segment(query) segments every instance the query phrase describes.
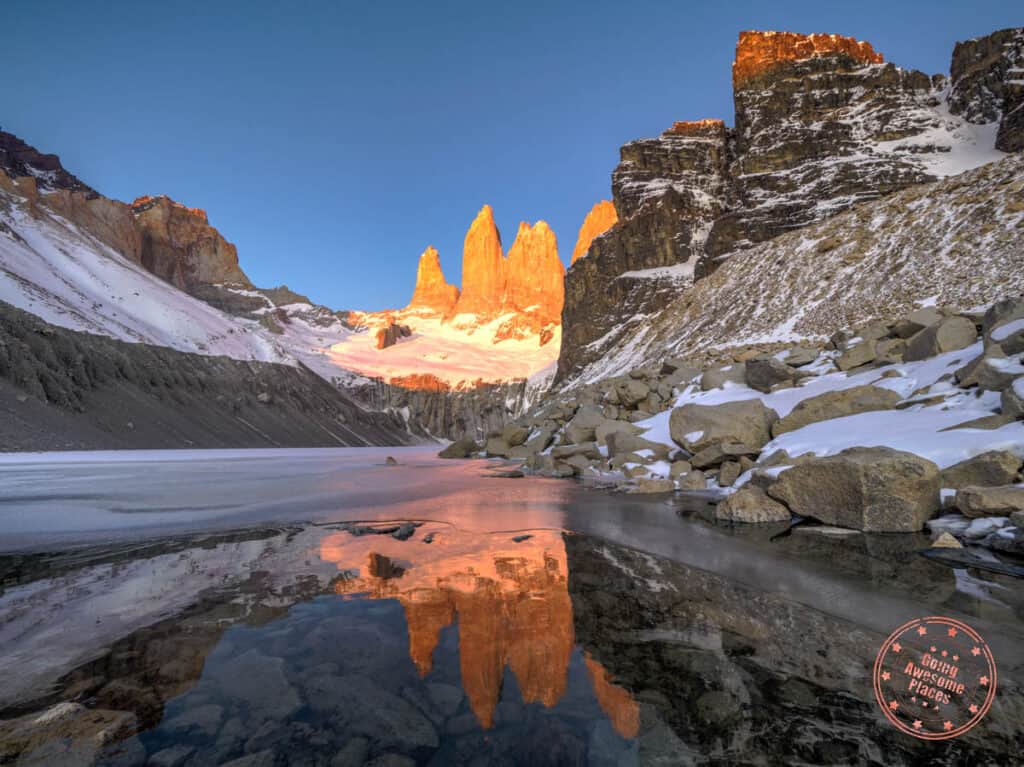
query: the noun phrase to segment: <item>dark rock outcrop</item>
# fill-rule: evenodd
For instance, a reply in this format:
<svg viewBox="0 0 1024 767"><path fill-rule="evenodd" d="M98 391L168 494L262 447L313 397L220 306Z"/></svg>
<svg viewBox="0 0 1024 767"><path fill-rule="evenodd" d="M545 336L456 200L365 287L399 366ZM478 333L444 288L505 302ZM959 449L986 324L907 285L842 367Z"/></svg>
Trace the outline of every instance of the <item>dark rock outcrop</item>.
<svg viewBox="0 0 1024 767"><path fill-rule="evenodd" d="M412 331L409 326L391 321L387 326L378 330L376 334L376 349L384 349L395 345L402 339L412 335Z"/></svg>
<svg viewBox="0 0 1024 767"><path fill-rule="evenodd" d="M0 170L13 179L24 177L32 177L39 192L49 192L61 190L80 192L91 197L98 195L95 191L63 167L58 156L54 154L43 154L14 135L0 130Z"/></svg>
<svg viewBox="0 0 1024 767"><path fill-rule="evenodd" d="M623 145L611 184L619 222L591 244L588 257L575 263L566 276L562 349L555 383L564 382L640 332L646 320L679 298L690 284L713 273L727 256L832 216L856 204L934 179L956 167L945 160L960 139L952 133L942 100L945 78L888 65L869 44L838 36L745 31L740 35L733 69L735 129L716 119L677 123L659 137ZM1016 147L1015 121L1024 122L1024 110L1017 107L1024 77L1017 78L1022 37L1019 30L1008 30L958 47L953 62L954 89L948 107L968 121L984 122L1002 118L1002 149Z"/></svg>
<svg viewBox="0 0 1024 767"><path fill-rule="evenodd" d="M1009 152L1024 150L1024 28L1011 28L995 32L987 36L958 43L954 49L951 68L950 111L974 123L1000 122L996 140L996 148Z"/></svg>
<svg viewBox="0 0 1024 767"><path fill-rule="evenodd" d="M398 416L367 412L329 383L305 368L185 353L162 347L130 343L56 327L5 303L0 305L0 450L12 450L357 446L408 443L413 439Z"/></svg>
<svg viewBox="0 0 1024 767"><path fill-rule="evenodd" d="M348 393L369 409L403 414L411 431L420 437L431 438L482 440L488 433L498 430L526 409L530 395L526 381L519 380L491 383L479 382L454 386L430 374L394 377L388 381L374 380L368 384L347 389Z"/></svg>

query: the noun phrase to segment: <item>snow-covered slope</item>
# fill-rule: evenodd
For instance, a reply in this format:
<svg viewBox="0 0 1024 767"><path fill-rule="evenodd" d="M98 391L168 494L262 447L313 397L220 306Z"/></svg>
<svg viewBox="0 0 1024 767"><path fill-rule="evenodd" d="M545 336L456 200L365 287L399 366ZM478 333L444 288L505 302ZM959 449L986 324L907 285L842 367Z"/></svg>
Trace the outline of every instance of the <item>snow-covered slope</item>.
<svg viewBox="0 0 1024 767"><path fill-rule="evenodd" d="M408 310L375 314L352 313L363 332L349 334L332 345L325 356L334 364L385 380L427 373L449 384L456 385L465 382L527 379L548 367L557 359L560 342L560 328L556 326L551 336L542 343L539 334L526 334L522 337L501 339L499 330L516 317L513 313L491 318L480 318L476 315L462 314L446 319L428 311ZM413 334L384 349L376 348L376 330L390 320L408 326Z"/></svg>
<svg viewBox="0 0 1024 767"><path fill-rule="evenodd" d="M388 380L426 373L454 387L471 385L480 380L490 382L526 379L552 364L559 350L558 331L542 345L537 334L497 341L498 330L511 319L508 315L482 321L471 315L459 315L448 321L429 311L352 313L353 327L325 308L301 301L277 306L265 295L255 290L226 286L222 290L266 305L245 317L227 314L161 280L48 208L0 190L0 299L54 324L132 342L152 344L205 355L222 355L238 359L289 363L302 362L326 379L342 385L378 378ZM413 335L388 348L377 349L376 331L390 320L410 325ZM259 322L262 315L272 315L273 322Z"/></svg>
<svg viewBox="0 0 1024 767"><path fill-rule="evenodd" d="M292 358L257 322L231 317L173 287L127 259L45 207L33 204L0 190L0 300L35 314L49 323L132 342L152 344L207 355L223 355L242 360L287 362Z"/></svg>

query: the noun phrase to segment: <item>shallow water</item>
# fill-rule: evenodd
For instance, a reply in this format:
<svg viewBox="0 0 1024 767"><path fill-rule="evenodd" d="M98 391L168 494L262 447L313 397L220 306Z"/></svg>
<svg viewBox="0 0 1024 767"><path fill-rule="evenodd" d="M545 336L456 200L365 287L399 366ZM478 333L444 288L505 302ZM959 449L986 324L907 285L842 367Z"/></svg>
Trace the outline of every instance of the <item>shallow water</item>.
<svg viewBox="0 0 1024 767"><path fill-rule="evenodd" d="M807 529L770 543L779 526L719 527L677 500L616 496L566 481L492 478L483 462L443 462L414 449L385 451L275 451L157 455L92 455L42 463L16 459L0 466L0 576L0 719L0 763L161 764L365 764L815 764L1018 763L1023 716L1024 606L1018 581L989 573L950 569L916 554L927 541L919 536L829 536ZM887 634L908 619L944 614L970 623L988 642L999 665L999 690L991 710L977 727L954 741L924 742L898 732L880 713L870 684L875 655ZM385 532L404 519L418 524L406 540ZM383 466L390 453L403 465Z"/></svg>

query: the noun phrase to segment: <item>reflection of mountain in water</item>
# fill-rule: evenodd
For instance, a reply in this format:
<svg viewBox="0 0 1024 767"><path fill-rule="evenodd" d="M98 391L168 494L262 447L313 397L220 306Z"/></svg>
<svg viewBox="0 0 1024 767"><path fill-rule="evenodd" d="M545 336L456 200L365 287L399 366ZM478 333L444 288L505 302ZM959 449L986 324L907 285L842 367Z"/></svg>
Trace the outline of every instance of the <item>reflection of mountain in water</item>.
<svg viewBox="0 0 1024 767"><path fill-rule="evenodd" d="M321 557L345 570L364 564L363 575L336 580L335 591L345 594L365 593L376 599L396 599L404 609L408 627L410 656L422 677L431 672L434 653L443 629L458 622L461 680L472 709L484 728L492 727L506 665L515 676L524 703L540 703L549 708L559 703L566 691L568 667L575 644L572 604L569 595L565 546L561 533L542 531L516 543L511 537L489 536L484 546L479 535L460 543L458 534L440 534L433 543L401 542L382 536L354 538L346 532L327 537L321 545ZM619 733L628 739L636 736L639 709L627 691L615 686L599 662L587 657L586 665L596 698Z"/></svg>

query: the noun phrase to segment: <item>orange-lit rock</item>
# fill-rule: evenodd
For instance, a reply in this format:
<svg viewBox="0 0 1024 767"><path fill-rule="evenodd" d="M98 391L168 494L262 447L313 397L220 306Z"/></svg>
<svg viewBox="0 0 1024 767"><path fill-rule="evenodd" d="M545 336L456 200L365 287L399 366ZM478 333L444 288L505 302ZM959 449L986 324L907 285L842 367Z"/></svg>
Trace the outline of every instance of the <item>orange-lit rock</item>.
<svg viewBox="0 0 1024 767"><path fill-rule="evenodd" d="M579 232L578 238L572 254L572 264L588 252L592 240L605 232L617 223L618 219L617 213L613 203L607 200L602 200L594 205L586 216Z"/></svg>
<svg viewBox="0 0 1024 767"><path fill-rule="evenodd" d="M456 306L456 313L494 314L501 307L505 284L505 265L500 236L494 220L492 208L488 205L484 205L472 223L465 237L462 266L462 288Z"/></svg>
<svg viewBox="0 0 1024 767"><path fill-rule="evenodd" d="M411 658L420 674L427 675L433 666L433 656L442 628L458 623L460 675L471 708L485 729L492 726L506 665L514 673L524 700L554 707L566 692L569 661L575 645L572 603L568 591L568 568L564 543L558 531L536 531L530 539L515 544L507 535L484 536L459 533L443 525L435 533L442 537L430 544L421 543L428 528L421 528L416 538L402 542L383 536L354 537L346 533L331 534L321 543L320 556L345 571L355 566L363 568L360 577L339 579L334 587L338 593L366 593L377 599L398 599L406 612ZM600 703L618 729L621 721L628 725L628 694L599 675L594 687ZM393 559L410 565L398 574ZM589 662L592 677L602 669L597 663Z"/></svg>
<svg viewBox="0 0 1024 767"><path fill-rule="evenodd" d="M796 33L767 31L742 31L739 36L733 68L733 84L735 89L784 62L802 60L825 54L840 53L865 63L880 63L884 61L882 54L876 52L869 43L833 34L817 34L805 35Z"/></svg>
<svg viewBox="0 0 1024 767"><path fill-rule="evenodd" d="M639 731L639 705L627 690L617 686L609 680L607 670L587 653L585 657L585 664L590 676L596 698L602 709L610 719L615 730L623 737L627 739L635 738Z"/></svg>
<svg viewBox="0 0 1024 767"><path fill-rule="evenodd" d="M554 233L546 222L538 221L533 226L521 221L514 243L509 251L506 267L506 281L503 304L505 310L521 312L528 311L538 317L541 323L559 322L564 296L564 267L558 255L557 241Z"/></svg>
<svg viewBox="0 0 1024 767"><path fill-rule="evenodd" d="M401 387L406 389L439 392L445 392L451 389L449 384L434 374L426 373L391 377L388 382L392 385Z"/></svg>
<svg viewBox="0 0 1024 767"><path fill-rule="evenodd" d="M237 251L209 222L204 210L188 207L161 195L140 197L132 203L131 210L142 233L140 262L146 269L182 289L191 290L198 286L216 284L233 284L248 287L252 286L239 265Z"/></svg>
<svg viewBox="0 0 1024 767"><path fill-rule="evenodd" d="M428 309L441 314L447 314L454 308L459 296L458 288L446 282L441 266L438 251L432 246L428 246L419 259L415 289L408 308L413 309L417 308Z"/></svg>
<svg viewBox="0 0 1024 767"><path fill-rule="evenodd" d="M663 134L693 137L706 137L724 141L726 136L726 127L724 121L719 119L703 119L692 121L677 121Z"/></svg>

